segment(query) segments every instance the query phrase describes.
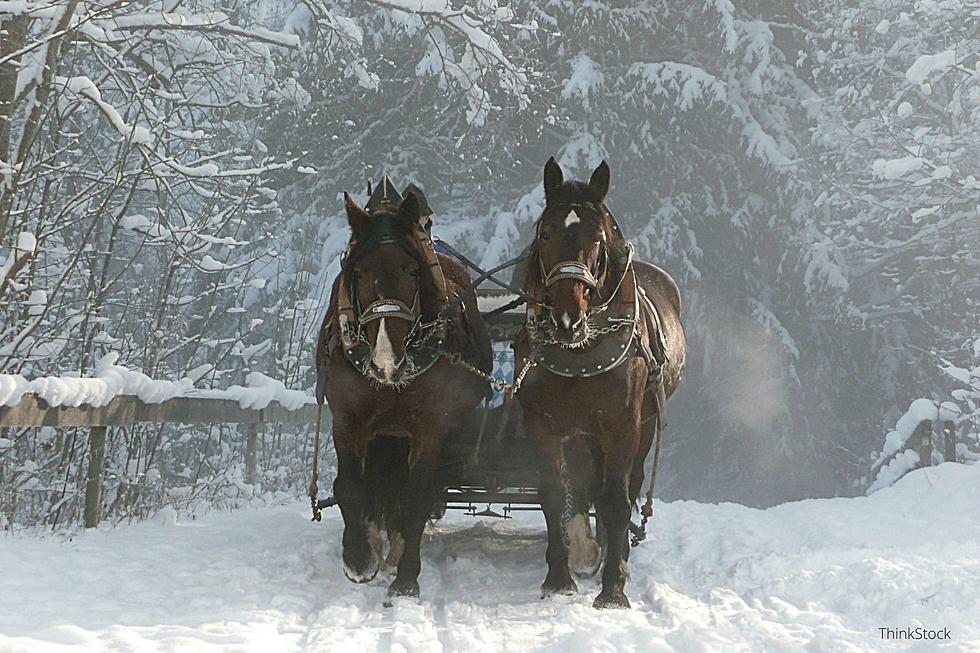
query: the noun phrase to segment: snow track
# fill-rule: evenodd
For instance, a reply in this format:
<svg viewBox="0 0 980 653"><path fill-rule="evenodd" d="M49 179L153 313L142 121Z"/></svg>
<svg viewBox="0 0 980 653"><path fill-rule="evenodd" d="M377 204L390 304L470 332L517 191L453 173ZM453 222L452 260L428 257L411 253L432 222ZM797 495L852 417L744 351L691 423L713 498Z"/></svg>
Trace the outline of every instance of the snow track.
<svg viewBox="0 0 980 653"><path fill-rule="evenodd" d="M538 588L545 574L543 517L521 513L514 521L483 521L454 514L426 530L420 600L398 599L392 608L382 608L389 575L362 586L345 580L340 563L341 519L336 511L326 513L323 524L311 524L303 504L182 518L65 536L0 537L0 651L238 651L245 652L312 651L570 651L745 652L980 651L980 466L947 465L912 473L896 485L867 498L811 500L759 511L732 504L712 505L683 502L658 505L650 540L633 552L629 592L633 610L596 612L590 604L599 586L595 580L579 581L579 595L540 600ZM949 628L950 641L884 641L878 628Z"/></svg>

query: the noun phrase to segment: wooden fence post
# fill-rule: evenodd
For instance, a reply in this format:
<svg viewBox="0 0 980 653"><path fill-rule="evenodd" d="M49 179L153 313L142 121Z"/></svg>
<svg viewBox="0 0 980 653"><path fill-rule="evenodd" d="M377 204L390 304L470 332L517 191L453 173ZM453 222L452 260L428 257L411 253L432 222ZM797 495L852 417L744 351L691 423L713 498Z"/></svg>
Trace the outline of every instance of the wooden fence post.
<svg viewBox="0 0 980 653"><path fill-rule="evenodd" d="M933 420L921 420L913 432L913 447L919 454L920 459L919 463L919 467L927 467L931 466L932 450L932 440Z"/></svg>
<svg viewBox="0 0 980 653"><path fill-rule="evenodd" d="M246 425L247 432L245 454L245 483L251 485L255 484L256 474L257 446L257 438L258 428L256 423L251 423Z"/></svg>
<svg viewBox="0 0 980 653"><path fill-rule="evenodd" d="M956 432L955 423L949 419L943 422L944 442L944 459L948 462L957 462L956 451Z"/></svg>
<svg viewBox="0 0 980 653"><path fill-rule="evenodd" d="M95 426L90 429L90 459L87 477L84 512L84 527L89 528L97 527L99 521L101 509L103 482L103 472L105 464L107 426Z"/></svg>

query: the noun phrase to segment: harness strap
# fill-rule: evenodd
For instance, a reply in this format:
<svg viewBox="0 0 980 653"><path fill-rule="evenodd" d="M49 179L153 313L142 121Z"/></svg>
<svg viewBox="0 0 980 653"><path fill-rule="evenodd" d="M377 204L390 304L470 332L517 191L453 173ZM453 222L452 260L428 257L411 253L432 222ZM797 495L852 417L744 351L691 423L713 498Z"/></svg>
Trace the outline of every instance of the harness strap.
<svg viewBox="0 0 980 653"><path fill-rule="evenodd" d="M380 299L370 304L361 311L360 320L361 324L365 325L371 322L387 318L392 318L403 319L413 324L418 318L417 313L417 308L419 299L416 293L415 307L409 307L404 303L396 299Z"/></svg>
<svg viewBox="0 0 980 653"><path fill-rule="evenodd" d="M521 255L503 263L483 273L476 279L461 293L454 298L451 302L447 302L439 313L439 318L446 317L456 306L461 305L476 291L477 286L485 280L492 277L493 274L523 261L529 257L526 253ZM517 294L530 303L538 301L532 296L517 290Z"/></svg>
<svg viewBox="0 0 980 653"><path fill-rule="evenodd" d="M544 283L547 288L560 280L567 279L579 281L585 284L592 289L597 289L598 285L598 281L596 277L588 266L578 261L563 261L554 266L544 277Z"/></svg>
<svg viewBox="0 0 980 653"><path fill-rule="evenodd" d="M312 474L310 484L308 490L308 494L311 500L312 517L311 521L321 521L321 516L319 503L317 498L318 494L318 454L320 445L322 409L323 407L322 399L318 397L315 434L313 455Z"/></svg>

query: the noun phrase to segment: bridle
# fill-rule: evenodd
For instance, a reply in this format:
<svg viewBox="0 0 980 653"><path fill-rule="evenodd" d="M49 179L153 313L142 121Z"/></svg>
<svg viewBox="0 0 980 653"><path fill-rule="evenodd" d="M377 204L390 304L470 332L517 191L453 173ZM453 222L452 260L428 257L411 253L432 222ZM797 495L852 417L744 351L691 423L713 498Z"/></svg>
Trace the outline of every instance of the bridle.
<svg viewBox="0 0 980 653"><path fill-rule="evenodd" d="M580 282L595 293L599 292L602 280L608 271L610 258L604 238L600 248L600 253L594 270L588 265L576 260L565 260L559 262L546 271L540 251L538 251L537 261L545 294L557 281L568 279ZM600 304L590 306L586 313L586 319L607 309L616 296L628 273L634 250L632 244L627 241L627 252L620 277L609 296ZM619 226L611 212L595 204L579 202L564 202L554 206L553 209L568 209L582 208L587 209L599 216L605 215L611 223L612 228L617 234L621 234ZM540 238L540 229L537 237Z"/></svg>
<svg viewBox="0 0 980 653"><path fill-rule="evenodd" d="M429 269L437 300L436 318L429 322L425 322L421 304L421 280L411 306L398 299L381 297L361 309L353 280L348 288L347 274L342 274L337 292L337 313L340 341L347 359L362 375L374 377L370 363L373 358L373 349L364 331L364 327L373 322L388 318L399 319L408 322L410 326L403 342L403 350L408 367L400 378L399 383L405 383L432 366L431 357L421 356L419 361L410 359L410 352L419 350L430 341L432 346L439 347L445 340L449 319L438 316L438 306L445 305L447 298L446 281L428 235L423 233L419 237L421 256L419 276ZM387 230L383 230L372 246L379 247L386 244L395 244L404 248L405 244ZM353 238L342 258L342 267L346 267L347 260L355 244Z"/></svg>

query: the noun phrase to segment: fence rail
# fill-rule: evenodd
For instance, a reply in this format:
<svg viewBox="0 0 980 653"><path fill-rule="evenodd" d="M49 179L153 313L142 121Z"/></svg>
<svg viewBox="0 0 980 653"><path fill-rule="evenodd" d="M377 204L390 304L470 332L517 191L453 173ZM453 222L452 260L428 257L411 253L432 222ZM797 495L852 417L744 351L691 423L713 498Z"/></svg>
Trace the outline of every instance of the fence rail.
<svg viewBox="0 0 980 653"><path fill-rule="evenodd" d="M148 404L133 396L117 396L104 406L51 406L44 399L33 394L25 394L17 405L0 407L0 428L51 427L90 427L90 458L87 472L84 513L85 528L96 528L100 518L106 450L107 427L135 425L141 423L210 424L224 423L239 424L246 426L245 483L255 483L258 425L269 423L311 424L315 422L316 404L305 404L297 409L289 409L275 402L262 409L242 408L237 401L219 398L197 397L181 397L154 404Z"/></svg>

